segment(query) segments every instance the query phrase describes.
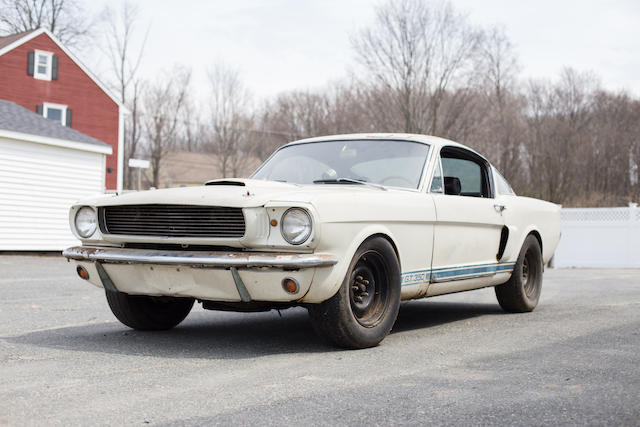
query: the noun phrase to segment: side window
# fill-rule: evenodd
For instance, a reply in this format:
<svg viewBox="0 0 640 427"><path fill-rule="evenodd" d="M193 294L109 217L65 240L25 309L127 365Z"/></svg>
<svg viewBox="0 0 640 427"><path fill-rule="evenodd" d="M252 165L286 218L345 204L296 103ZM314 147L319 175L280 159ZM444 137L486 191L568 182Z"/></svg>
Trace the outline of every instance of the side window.
<svg viewBox="0 0 640 427"><path fill-rule="evenodd" d="M504 177L494 168L495 172L496 182L496 188L499 194L506 195L516 195L515 193Z"/></svg>
<svg viewBox="0 0 640 427"><path fill-rule="evenodd" d="M68 106L59 104L47 103L46 102L42 104L42 115L48 119L58 122L62 125L65 126L71 127L71 110L66 107Z"/></svg>
<svg viewBox="0 0 640 427"><path fill-rule="evenodd" d="M476 155L459 148L454 148L446 147L441 151L443 175L445 194L475 197L490 197L489 177L486 162Z"/></svg>
<svg viewBox="0 0 640 427"><path fill-rule="evenodd" d="M50 52L35 50L35 67L33 76L37 79L44 80L52 80L52 72L53 54Z"/></svg>
<svg viewBox="0 0 640 427"><path fill-rule="evenodd" d="M443 178L441 164L440 157L438 156L434 170L432 181L431 180L430 192L435 193L444 193Z"/></svg>
<svg viewBox="0 0 640 427"><path fill-rule="evenodd" d="M58 57L51 52L37 50L27 52L27 75L35 78L35 79L51 81L52 80L58 80Z"/></svg>

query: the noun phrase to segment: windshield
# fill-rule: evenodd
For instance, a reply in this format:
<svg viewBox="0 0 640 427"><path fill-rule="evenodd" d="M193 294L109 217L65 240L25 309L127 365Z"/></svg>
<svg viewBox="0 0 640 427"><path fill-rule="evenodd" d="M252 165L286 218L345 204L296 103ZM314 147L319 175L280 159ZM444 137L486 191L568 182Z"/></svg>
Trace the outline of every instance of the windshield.
<svg viewBox="0 0 640 427"><path fill-rule="evenodd" d="M347 141L331 141L296 144L280 149L251 177L255 179L280 181L301 184L325 184L334 183L349 184L368 183L388 186L417 189L419 185L420 180L429 149L428 145L416 142L392 140L351 140Z"/></svg>

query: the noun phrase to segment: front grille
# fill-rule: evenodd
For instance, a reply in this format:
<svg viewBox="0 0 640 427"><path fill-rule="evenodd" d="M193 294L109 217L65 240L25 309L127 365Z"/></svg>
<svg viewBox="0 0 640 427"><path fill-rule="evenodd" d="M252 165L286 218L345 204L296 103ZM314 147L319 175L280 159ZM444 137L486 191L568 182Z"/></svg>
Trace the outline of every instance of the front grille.
<svg viewBox="0 0 640 427"><path fill-rule="evenodd" d="M151 205L134 205L108 206L100 209L100 227L102 232L106 234L169 237L235 238L243 237L245 233L245 222L243 213L241 208L206 206L149 204Z"/></svg>

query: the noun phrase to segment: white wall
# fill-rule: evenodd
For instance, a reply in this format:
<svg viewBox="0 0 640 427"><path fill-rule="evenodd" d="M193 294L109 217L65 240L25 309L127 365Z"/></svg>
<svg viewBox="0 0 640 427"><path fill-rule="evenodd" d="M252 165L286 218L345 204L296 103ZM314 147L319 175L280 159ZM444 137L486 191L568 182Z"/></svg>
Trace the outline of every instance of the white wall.
<svg viewBox="0 0 640 427"><path fill-rule="evenodd" d="M640 209L634 203L628 207L622 208L562 208L562 237L554 257L553 264L556 268L570 267L605 268L640 268Z"/></svg>
<svg viewBox="0 0 640 427"><path fill-rule="evenodd" d="M105 158L104 154L25 141L0 138L0 251L38 250L60 250L80 243L69 230L68 212L71 205L75 202L90 195L104 192L104 180Z"/></svg>

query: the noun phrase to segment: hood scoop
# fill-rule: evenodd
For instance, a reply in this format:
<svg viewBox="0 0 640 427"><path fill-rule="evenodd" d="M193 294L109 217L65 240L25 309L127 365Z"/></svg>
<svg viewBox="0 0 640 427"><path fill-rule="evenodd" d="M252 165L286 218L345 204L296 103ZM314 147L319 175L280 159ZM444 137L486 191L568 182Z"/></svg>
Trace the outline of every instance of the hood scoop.
<svg viewBox="0 0 640 427"><path fill-rule="evenodd" d="M207 181L204 186L241 186L243 187L247 185L242 181L230 180L226 180L223 179L219 180L215 180Z"/></svg>

